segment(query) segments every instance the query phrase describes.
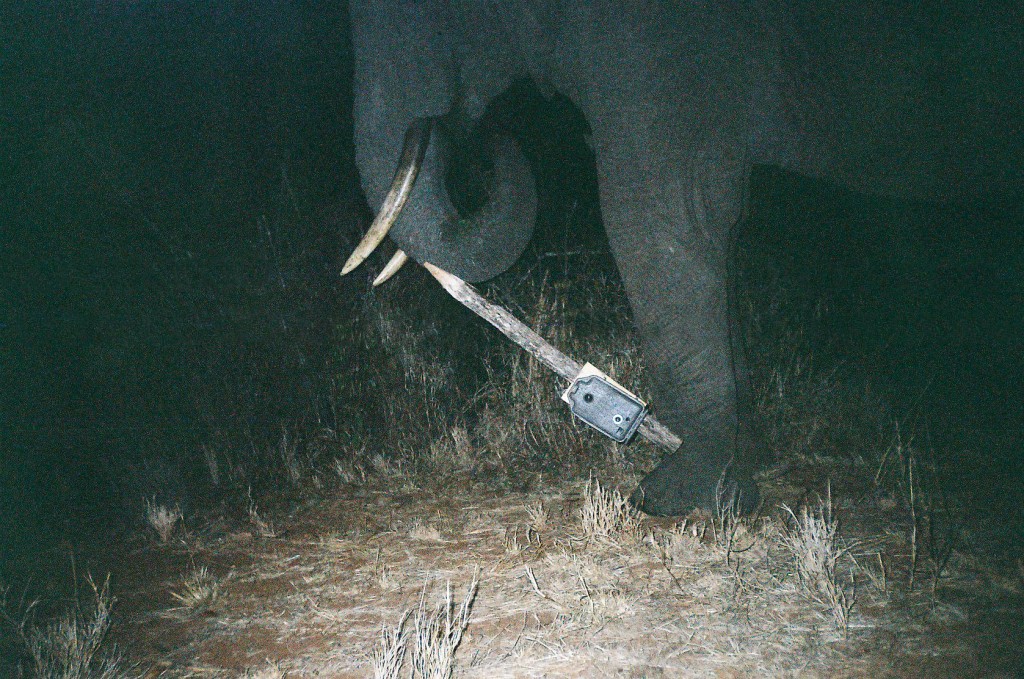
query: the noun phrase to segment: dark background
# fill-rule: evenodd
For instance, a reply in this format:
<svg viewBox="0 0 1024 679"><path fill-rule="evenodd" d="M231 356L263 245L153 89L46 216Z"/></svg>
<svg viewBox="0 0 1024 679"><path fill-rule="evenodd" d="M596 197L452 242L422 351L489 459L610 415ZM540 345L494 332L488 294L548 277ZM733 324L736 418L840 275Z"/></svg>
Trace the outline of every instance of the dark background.
<svg viewBox="0 0 1024 679"><path fill-rule="evenodd" d="M143 496L187 503L203 474L196 450L212 440L242 438L249 442L277 437L282 421L311 425L322 418L336 358L337 325L365 296L365 275L339 279L340 264L367 222L352 163L350 107L350 59L344 2L52 4L6 2L0 9L0 535L0 571L43 544L137 517ZM961 451L945 461L946 473L977 506L989 502L1015 513L1021 499L1021 345L1024 257L1019 196L987 196L984 203L940 205L866 197L761 167L757 170L744 245L769 255L793 296L828 302L816 341L839 360L860 362L881 377L897 408L947 448ZM562 189L580 177L574 205L597 212L580 123L558 105L536 104L547 120L528 133L541 142L561 125L573 128L576 140L539 171Z"/></svg>
<svg viewBox="0 0 1024 679"><path fill-rule="evenodd" d="M136 514L141 496L189 484L191 449L228 421L258 437L269 422L288 418L316 392L341 304L337 257L361 214L351 160L347 10L345 3L4 3L1 9L0 110L0 366L3 382L0 415L0 534L6 542L31 540L57 525L97 516L102 524L132 494ZM233 394L244 390L267 395L247 414Z"/></svg>

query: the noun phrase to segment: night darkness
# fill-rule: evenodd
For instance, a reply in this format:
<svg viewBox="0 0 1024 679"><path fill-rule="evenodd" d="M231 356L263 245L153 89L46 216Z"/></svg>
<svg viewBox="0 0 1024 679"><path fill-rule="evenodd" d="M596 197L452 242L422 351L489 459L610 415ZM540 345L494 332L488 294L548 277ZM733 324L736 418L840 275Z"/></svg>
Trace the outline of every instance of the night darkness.
<svg viewBox="0 0 1024 679"><path fill-rule="evenodd" d="M166 467L219 425L211 420L230 414L223 391L234 389L230 360L299 363L309 351L308 373L320 372L311 362L324 359L326 341L340 305L336 258L360 217L351 161L345 6L315 5L94 4L42 11L32 3L5 4L3 75L3 488L4 540L33 540L69 514L109 518L113 467ZM290 257L288 275L303 279L295 298L258 299L266 289L291 283L273 257ZM293 373L274 407L286 411L312 388ZM276 365L255 389L273 389L287 368ZM187 471L174 467L166 472L172 484L188 483ZM283 209L301 213L281 231ZM300 336L306 345L280 349Z"/></svg>
<svg viewBox="0 0 1024 679"><path fill-rule="evenodd" d="M281 430L310 433L329 419L340 378L351 373L339 348L347 319L366 312L367 274L339 278L338 270L369 221L352 154L352 58L345 2L114 2L37 4L11 1L0 7L0 497L0 577L47 576L39 555L66 543L88 552L107 532L137 529L143 498L156 498L198 515L274 487L253 472L232 491L211 487L202 452L215 445L255 448L281 439ZM769 262L772 276L810 320L806 332L821 359L865 371L901 425L943 456L940 473L972 516L999 516L992 543L1020 556L1024 489L1024 187L1005 178L1019 178L1023 130L1012 129L998 187L943 203L868 196L769 167L756 167L741 245L749 262ZM592 152L586 144L587 124L574 106L528 84L489 113L498 125L515 126L539 171L542 237L525 255L539 259L557 248L600 250L587 264L613 272L599 223ZM1015 43L963 69L1003 84L988 91L994 111L1010 110L1021 97L1002 74L1024 66L1020 31ZM544 231L569 207L581 214L579 235ZM428 298L458 322L477 327L446 299ZM483 378L480 365L467 366L466 385ZM349 423L353 437L374 429L361 421ZM517 276L537 269L520 263Z"/></svg>

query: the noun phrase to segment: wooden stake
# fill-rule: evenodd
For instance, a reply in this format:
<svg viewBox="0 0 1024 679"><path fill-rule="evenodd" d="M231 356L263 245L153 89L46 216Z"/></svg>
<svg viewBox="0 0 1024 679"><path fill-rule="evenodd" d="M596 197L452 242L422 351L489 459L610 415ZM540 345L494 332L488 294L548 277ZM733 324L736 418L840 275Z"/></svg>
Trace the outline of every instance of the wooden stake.
<svg viewBox="0 0 1024 679"><path fill-rule="evenodd" d="M492 325L514 342L566 380L570 382L576 378L582 368L581 364L560 351L504 308L487 300L473 287L458 277L429 263L423 265L452 297ZM652 415L648 415L638 429L639 435L672 453L682 444L681 439L657 421Z"/></svg>

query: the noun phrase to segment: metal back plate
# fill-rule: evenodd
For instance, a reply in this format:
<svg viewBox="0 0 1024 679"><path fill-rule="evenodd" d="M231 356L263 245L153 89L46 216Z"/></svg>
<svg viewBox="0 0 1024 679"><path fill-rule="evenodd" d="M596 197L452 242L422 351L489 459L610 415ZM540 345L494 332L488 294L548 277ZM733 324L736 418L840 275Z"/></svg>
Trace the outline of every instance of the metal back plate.
<svg viewBox="0 0 1024 679"><path fill-rule="evenodd" d="M586 423L617 442L625 442L636 432L647 413L646 404L608 378L598 374L580 375L563 395L573 414Z"/></svg>

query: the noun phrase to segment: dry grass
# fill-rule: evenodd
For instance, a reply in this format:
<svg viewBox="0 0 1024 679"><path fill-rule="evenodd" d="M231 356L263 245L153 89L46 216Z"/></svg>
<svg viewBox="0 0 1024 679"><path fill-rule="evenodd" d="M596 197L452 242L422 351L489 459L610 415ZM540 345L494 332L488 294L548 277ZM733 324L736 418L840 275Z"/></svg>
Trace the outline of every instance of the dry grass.
<svg viewBox="0 0 1024 679"><path fill-rule="evenodd" d="M409 537L416 540L432 542L443 542L443 538L439 529L435 526L416 519L412 524L408 530Z"/></svg>
<svg viewBox="0 0 1024 679"><path fill-rule="evenodd" d="M222 593L218 618L196 635L187 655L202 667L230 667L218 638L231 639L227 646L248 649L264 628L280 639L333 639L281 660L284 668L298 674L330 671L358 675L362 666L382 677L399 676L403 658L423 676L442 676L459 656L462 676L557 676L599 673L615 668L644 667L700 674L725 662L750 669L787 667L787 645L813 636L815 613L793 599L795 584L787 584L784 562L769 570L757 565L771 548L768 539L753 535L755 546L733 555L731 565L714 540L705 545L687 526L645 526L651 537L641 542L632 541L641 522L636 516L601 525L630 526L626 534L611 532L612 539L582 541L585 503L603 502L614 496L592 481L588 493L525 497L517 504L502 498L486 500L470 495L417 504L391 492L354 498L337 511L363 531L325 541L295 536L277 556L268 553ZM385 507L390 522L413 524L423 513L465 517L451 543L416 541L376 521L382 510L371 507ZM512 554L505 546L509 526L528 525L539 501L547 512L544 541ZM469 592L459 604L446 586L437 606L430 606L425 591L408 587L415 581L448 582ZM386 587L379 582L380 564L387 564L398 584ZM464 572L466 560L481 563L481 571ZM681 639L689 639L682 655L671 653ZM318 516L325 525L336 521L329 516ZM254 590L264 592L258 600L246 592ZM282 585L267 591L268 582Z"/></svg>
<svg viewBox="0 0 1024 679"><path fill-rule="evenodd" d="M173 617L190 617L208 611L216 602L219 596L221 584L219 580L209 572L206 566L194 569L183 578L176 590L171 592L171 596L181 605L166 612Z"/></svg>
<svg viewBox="0 0 1024 679"><path fill-rule="evenodd" d="M270 524L248 499L256 536L277 535L253 548L253 530L198 544L189 557L232 569L234 576L214 583L213 607L202 585L185 609L206 612L160 623L191 625L173 654L150 651L182 676L233 677L269 660L285 676L465 677L582 676L866 676L905 658L912 665L932 653L929 620L923 620L908 589L927 530L920 468L903 447L882 460L884 482L916 489L907 504L919 519L904 524L881 515L840 537L831 497L806 505L807 487L821 487L842 455L875 460L883 450L878 413L858 413L839 372L822 370L801 354L803 338L777 350L788 354L767 371L764 357L755 360L761 411L774 451L783 462L819 466L810 480L769 475L763 488L767 507L786 506L777 516L740 517L735 499L721 491L715 510L673 523L641 517L613 486L628 487L651 465L650 450L613 445L572 421L557 398L559 382L518 350L499 343L486 357L487 379L468 395L457 371L459 355L446 352L428 326L393 307L385 293L374 299L361 342L384 359L365 368L385 398L366 423L340 402L334 405L355 430L305 439L291 434L265 453L304 500ZM556 344L605 367L619 380L643 391L636 344L621 328L607 328L603 348L575 334L562 302L567 292L542 286L519 313ZM145 650L168 628L137 626L129 632ZM340 485L323 494L310 480L328 474ZM426 583L447 583L435 606L430 604ZM854 572L871 583L853 594ZM853 497L837 490L837 506ZM948 621L958 612L954 605L943 610ZM917 481L895 473L896 462ZM857 474L874 465L845 466ZM220 462L218 474L239 467ZM452 590L468 592L458 604ZM909 600L905 614L894 603Z"/></svg>
<svg viewBox="0 0 1024 679"><path fill-rule="evenodd" d="M173 536L182 518L181 508L176 505L172 508L158 503L155 498L145 501L146 518L149 525L154 531L162 543L168 543Z"/></svg>
<svg viewBox="0 0 1024 679"><path fill-rule="evenodd" d="M260 513L258 505L252 497L250 489L248 511L249 522L255 530L258 535L264 538L274 538L278 534L272 521L263 517Z"/></svg>
<svg viewBox="0 0 1024 679"><path fill-rule="evenodd" d="M614 493L593 480L545 487L544 491L492 493L457 487L444 496L380 485L352 488L329 503L312 506L289 518L280 538L254 551L251 542L204 542L193 556L229 564L236 575L219 583L216 604L206 615L179 617L193 625L172 656L157 655L200 676L233 677L267 658L287 676L463 677L604 676L618 672L675 676L801 676L864 675L894 658L879 650L896 630L903 636L898 655L912 663L931 652L928 623L915 614L902 617L888 592L907 583L891 569L875 576L889 579L887 586L859 588L854 609L849 584L854 565L831 510L835 498L754 522L725 511L672 523L623 514ZM885 552L885 565L902 549L904 535L873 536L872 557ZM162 624L137 625L129 632L145 650L146 636L167 634ZM435 604L425 583L443 583Z"/></svg>
<svg viewBox="0 0 1024 679"><path fill-rule="evenodd" d="M25 638L28 650L31 656L34 676L40 679L125 679L136 676L131 666L123 660L116 648L104 649L104 643L111 624L111 613L114 602L109 589L109 579L99 586L89 577L88 581L93 597L92 603L84 608L76 606L45 626L28 628Z"/></svg>
<svg viewBox="0 0 1024 679"><path fill-rule="evenodd" d="M910 551L910 589L916 586L919 571L923 569L928 581L930 591L934 593L953 555L963 529L959 517L965 513L949 497L941 483L934 451L929 448L924 456L913 440L904 440L900 427L896 425L891 444L880 458L874 478L877 487L893 490L896 496L900 497L908 515Z"/></svg>
<svg viewBox="0 0 1024 679"><path fill-rule="evenodd" d="M405 660L409 631L405 626L410 613L407 609L402 615L397 625L392 627L386 623L382 624L379 644L373 654L374 679L398 679Z"/></svg>
<svg viewBox="0 0 1024 679"><path fill-rule="evenodd" d="M584 489L582 506L580 510L580 521L583 535L590 540L619 540L636 541L642 537L640 514L618 490L603 488L598 480L591 478Z"/></svg>
<svg viewBox="0 0 1024 679"><path fill-rule="evenodd" d="M450 582L446 582L444 599L433 609L428 608L426 602L426 587L422 591L419 604L414 618L413 637L414 645L412 657L413 676L419 679L451 679L455 669L455 656L469 623L469 615L478 590L480 572L476 572L461 604L457 608L453 601Z"/></svg>
<svg viewBox="0 0 1024 679"><path fill-rule="evenodd" d="M783 506L791 521L789 528L783 535L783 542L792 556L803 592L807 597L824 605L831 613L837 627L845 632L848 628L850 615L855 599L852 583L844 583L838 569L840 561L849 554L849 546L843 544L838 535L839 523L833 516L831 492L825 498L820 499L814 507L802 506L798 514L787 506Z"/></svg>
<svg viewBox="0 0 1024 679"><path fill-rule="evenodd" d="M547 511L542 502L537 502L536 504L526 507L526 509L529 519L529 528L538 534L542 532L547 528L549 520L549 516Z"/></svg>
<svg viewBox="0 0 1024 679"><path fill-rule="evenodd" d="M243 675L245 679L286 679L287 674L276 664L268 664L267 666L249 671Z"/></svg>

